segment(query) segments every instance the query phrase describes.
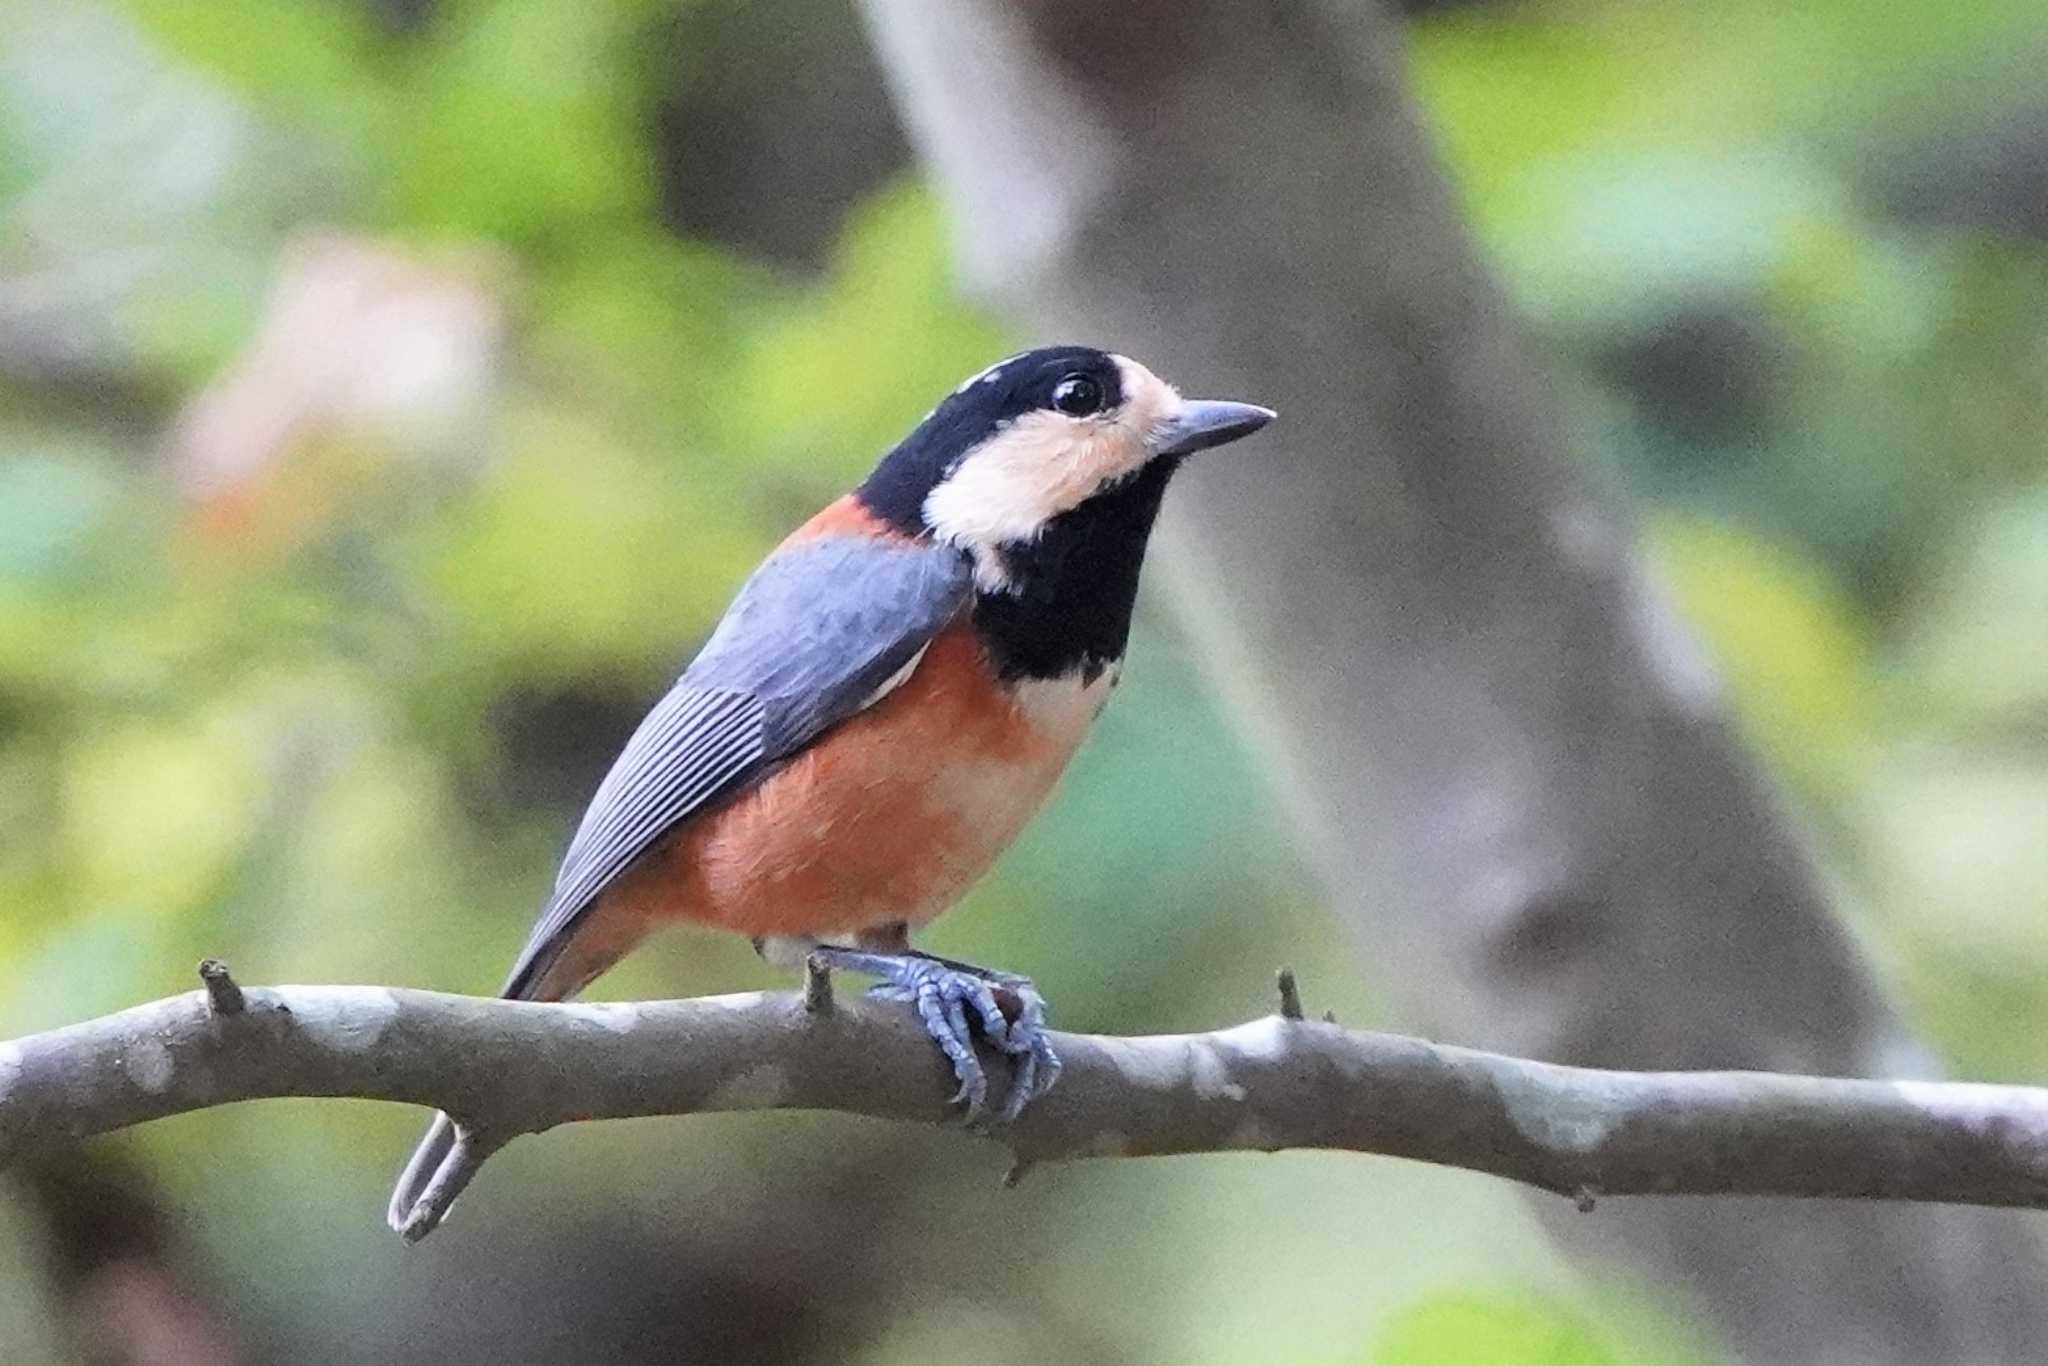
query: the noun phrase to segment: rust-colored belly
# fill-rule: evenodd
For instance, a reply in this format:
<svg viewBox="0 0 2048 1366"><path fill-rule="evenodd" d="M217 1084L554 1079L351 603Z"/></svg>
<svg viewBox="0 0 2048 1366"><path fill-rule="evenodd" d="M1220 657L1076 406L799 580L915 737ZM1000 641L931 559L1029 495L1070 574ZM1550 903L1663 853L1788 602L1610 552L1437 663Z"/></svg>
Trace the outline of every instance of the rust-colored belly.
<svg viewBox="0 0 2048 1366"><path fill-rule="evenodd" d="M690 820L600 898L591 920L687 919L754 936L825 936L900 922L920 923L947 909L987 870L1041 806L1105 699L1112 681L1027 684L1020 695L998 687L974 631L961 624L936 638L908 681L747 792Z"/></svg>

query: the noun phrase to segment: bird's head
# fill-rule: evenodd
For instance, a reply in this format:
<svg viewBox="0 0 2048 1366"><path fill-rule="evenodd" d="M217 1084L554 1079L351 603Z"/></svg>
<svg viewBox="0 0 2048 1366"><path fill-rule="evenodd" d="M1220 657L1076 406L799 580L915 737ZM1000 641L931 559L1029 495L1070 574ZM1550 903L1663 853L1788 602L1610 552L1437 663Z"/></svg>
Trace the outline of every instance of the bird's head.
<svg viewBox="0 0 2048 1366"><path fill-rule="evenodd" d="M1007 586L1009 556L1042 540L1104 498L1142 503L1141 539L1167 477L1186 455L1248 435L1272 420L1272 411L1251 404L1187 399L1141 364L1122 356L1076 345L1036 349L1005 359L969 379L944 399L880 464L858 493L868 508L903 531L955 544L972 557L984 589Z"/></svg>

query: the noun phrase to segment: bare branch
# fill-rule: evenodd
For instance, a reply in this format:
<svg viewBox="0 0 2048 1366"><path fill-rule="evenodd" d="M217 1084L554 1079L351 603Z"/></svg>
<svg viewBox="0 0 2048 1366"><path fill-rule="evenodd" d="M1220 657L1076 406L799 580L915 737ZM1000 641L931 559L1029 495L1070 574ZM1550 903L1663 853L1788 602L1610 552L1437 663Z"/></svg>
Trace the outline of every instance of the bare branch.
<svg viewBox="0 0 2048 1366"><path fill-rule="evenodd" d="M1206 1034L1133 1038L1059 1034L1063 1081L1000 1137L1023 1167L1087 1157L1319 1147L1391 1155L1485 1172L1555 1192L1587 1208L1596 1195L1715 1194L1869 1198L2048 1208L2048 1090L1987 1085L1846 1080L1751 1072L1615 1072L1554 1065L1277 1016ZM387 988L302 986L245 990L241 1013L218 1014L198 991L0 1045L0 1162L35 1148L225 1103L268 1097L342 1096L402 1101L448 1111L473 1155L460 1180L511 1137L579 1119L769 1109L833 1110L912 1123L948 1122L952 1077L909 1012L856 997L813 1011L799 994L755 994L619 1005L538 1005Z"/></svg>

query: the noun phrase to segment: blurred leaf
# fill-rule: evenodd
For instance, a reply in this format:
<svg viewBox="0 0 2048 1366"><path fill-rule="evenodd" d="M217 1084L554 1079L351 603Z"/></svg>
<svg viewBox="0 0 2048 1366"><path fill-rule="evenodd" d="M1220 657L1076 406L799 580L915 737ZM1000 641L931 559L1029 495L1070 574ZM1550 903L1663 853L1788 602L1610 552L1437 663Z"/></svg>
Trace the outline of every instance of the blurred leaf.
<svg viewBox="0 0 2048 1366"><path fill-rule="evenodd" d="M1924 711L1952 724L1959 721L2023 723L2048 718L2048 491L1995 506L1967 524L1937 558L1901 631L1900 682Z"/></svg>
<svg viewBox="0 0 2048 1366"><path fill-rule="evenodd" d="M64 841L69 873L80 905L133 906L167 914L193 904L217 888L242 851L249 830L256 790L253 772L228 736L183 723L109 722L69 750L64 797Z"/></svg>
<svg viewBox="0 0 2048 1366"><path fill-rule="evenodd" d="M829 289L797 300L750 335L741 388L722 407L735 438L744 433L762 448L764 456L809 479L839 485L855 480L958 383L1013 350L999 331L956 298L948 272L941 220L934 199L920 187L904 186L877 196L853 216L836 257Z"/></svg>
<svg viewBox="0 0 2048 1366"><path fill-rule="evenodd" d="M106 471L80 461L22 454L0 465L0 593L9 591L8 579L40 586L84 578L92 563L91 540L120 490Z"/></svg>
<svg viewBox="0 0 2048 1366"><path fill-rule="evenodd" d="M63 918L53 925L46 915L37 922L41 933L25 936L28 946L10 975L10 992L0 1000L0 1032L8 1035L58 1027L185 989L199 954L181 951L181 917L135 901L103 904L73 902L62 906ZM67 893L76 889L68 880L60 884Z"/></svg>
<svg viewBox="0 0 2048 1366"><path fill-rule="evenodd" d="M240 94L259 101L272 112L315 121L330 133L361 133L378 117L377 104L384 93L376 76L380 48L367 6L302 0L207 0L197 5L180 0L127 0L126 7L168 54L199 67Z"/></svg>
<svg viewBox="0 0 2048 1366"><path fill-rule="evenodd" d="M1793 553L1724 524L1665 513L1647 528L1652 551L1688 622L1700 632L1730 686L1736 710L1754 740L1788 776L1811 794L1836 795L1858 775L1875 729L1875 705L1867 675L1867 645L1846 601L1817 568Z"/></svg>
<svg viewBox="0 0 2048 1366"><path fill-rule="evenodd" d="M532 358L550 388L604 404L608 412L650 425L650 435L704 437L732 431L726 411L734 400L735 371L743 357L743 330L760 308L785 301L791 292L724 253L649 228L634 232L598 231L583 239L580 250L543 281L535 306ZM737 489L749 472L746 460L728 460L708 472Z"/></svg>
<svg viewBox="0 0 2048 1366"><path fill-rule="evenodd" d="M1370 1358L1374 1366L1570 1366L1621 1366L1622 1359L1581 1312L1531 1294L1457 1292L1429 1297L1395 1315L1381 1334Z"/></svg>
<svg viewBox="0 0 2048 1366"><path fill-rule="evenodd" d="M2012 963L2018 954L2031 974L2048 954L2048 838L2048 773L2035 758L1928 744L1891 757L1864 803L1864 822L1870 846L1866 856L1873 884L1882 887L1888 904L1921 933L1950 940L1950 949L1993 963Z"/></svg>
<svg viewBox="0 0 2048 1366"><path fill-rule="evenodd" d="M404 100L392 110L385 153L393 173L388 210L396 224L411 228L537 243L573 223L604 223L646 210L654 190L646 140L627 85L616 78L631 32L627 7L537 0L479 0L447 7L434 40L415 59Z"/></svg>
<svg viewBox="0 0 2048 1366"><path fill-rule="evenodd" d="M453 539L429 552L431 580L455 618L464 647L538 677L569 678L590 674L642 674L651 659L678 666L693 635L707 631L752 562L765 547L760 537L700 493L687 457L647 458L623 446L602 426L568 411L536 411L517 416L514 452L491 472L455 521Z"/></svg>
<svg viewBox="0 0 2048 1366"><path fill-rule="evenodd" d="M2004 67L2014 88L2026 89L2027 56L2041 36L2041 14L2035 0L1979 0L1962 6L1939 0L1901 0L1878 12L1862 0L1811 0L1791 10L1773 0L1727 0L1714 4L1643 4L1630 0L1574 0L1567 4L1463 7L1413 29L1416 81L1482 224L1498 232L1525 212L1528 178L1547 176L1555 159L1595 144L1625 152L1650 146L1696 149L1745 144L1789 123L1835 125L1853 119L1898 115L1902 101L1952 110L1957 98L1955 72L1966 69L1980 91L2000 86L1985 70Z"/></svg>
<svg viewBox="0 0 2048 1366"><path fill-rule="evenodd" d="M1681 299L1719 296L1759 287L1781 269L1796 245L1812 254L1814 242L1840 230L1848 213L1845 189L1808 158L1753 148L1722 156L1664 148L1626 153L1603 141L1592 149L1556 159L1542 175L1529 176L1528 216L1507 245L1508 260L1526 304L1554 325L1583 330L1650 317Z"/></svg>

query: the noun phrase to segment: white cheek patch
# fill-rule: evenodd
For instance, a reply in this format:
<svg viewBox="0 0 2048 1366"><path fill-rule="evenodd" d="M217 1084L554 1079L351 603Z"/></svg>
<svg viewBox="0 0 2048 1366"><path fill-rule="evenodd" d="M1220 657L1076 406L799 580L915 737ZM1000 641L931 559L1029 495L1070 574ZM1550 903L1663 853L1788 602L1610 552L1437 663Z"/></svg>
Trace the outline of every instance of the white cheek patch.
<svg viewBox="0 0 2048 1366"><path fill-rule="evenodd" d="M1179 407L1179 395L1141 366L1119 356L1124 402L1109 415L1078 418L1047 409L1024 413L969 453L950 477L933 489L924 503L925 520L939 537L975 550L1035 539L1053 518L1076 507L1105 486L1135 474L1153 455L1152 432ZM976 553L978 580L1005 580L999 556Z"/></svg>
<svg viewBox="0 0 2048 1366"><path fill-rule="evenodd" d="M926 520L940 536L966 545L993 545L1035 538L1050 519L1076 506L1108 480L1133 472L1143 461L1146 448L1118 426L1047 411L1025 413L970 453L955 472L928 495L925 505Z"/></svg>

